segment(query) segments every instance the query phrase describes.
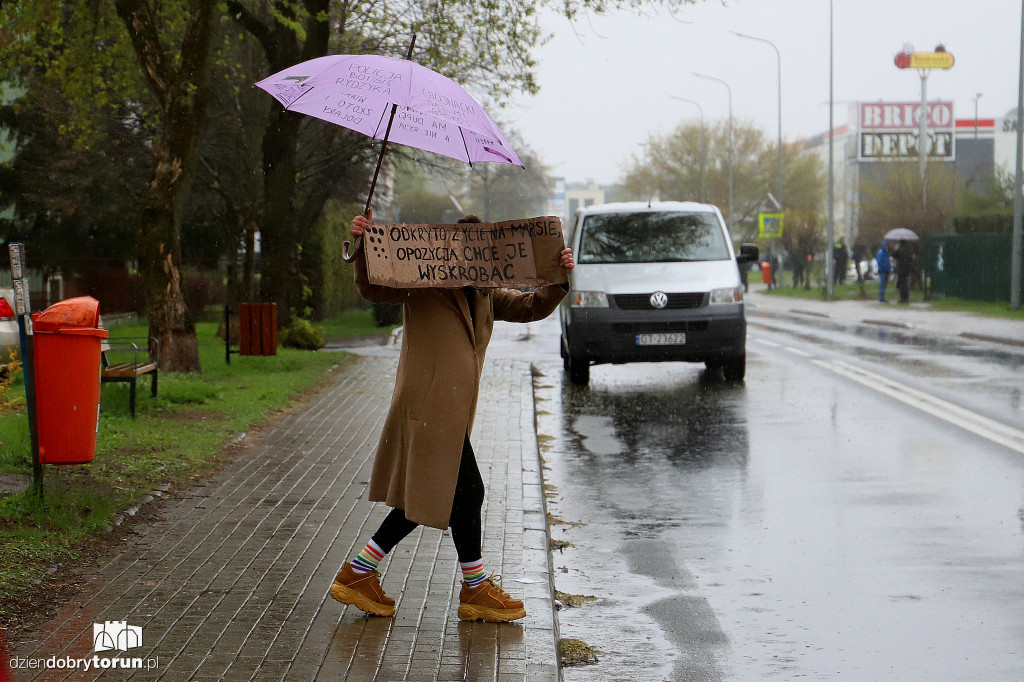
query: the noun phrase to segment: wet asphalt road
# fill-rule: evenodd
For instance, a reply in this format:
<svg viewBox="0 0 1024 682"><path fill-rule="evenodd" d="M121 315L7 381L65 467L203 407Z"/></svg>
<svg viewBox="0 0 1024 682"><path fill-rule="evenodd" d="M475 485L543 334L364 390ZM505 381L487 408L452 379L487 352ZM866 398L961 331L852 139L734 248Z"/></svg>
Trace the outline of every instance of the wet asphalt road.
<svg viewBox="0 0 1024 682"><path fill-rule="evenodd" d="M557 354L558 325L554 319L530 325L527 339L521 325L498 327L490 353L534 358L538 429L552 516L584 525L552 525L552 536L573 545L553 554L557 589L598 599L559 613L561 636L580 638L600 651L598 664L565 670L565 680L727 680L794 679L909 680L1024 680L1024 434L1017 430L1023 423L1024 353L976 343L942 342L897 331L845 328L814 319L796 321L750 315L747 382L731 385L697 365L670 363L594 367L588 388L569 386Z"/></svg>

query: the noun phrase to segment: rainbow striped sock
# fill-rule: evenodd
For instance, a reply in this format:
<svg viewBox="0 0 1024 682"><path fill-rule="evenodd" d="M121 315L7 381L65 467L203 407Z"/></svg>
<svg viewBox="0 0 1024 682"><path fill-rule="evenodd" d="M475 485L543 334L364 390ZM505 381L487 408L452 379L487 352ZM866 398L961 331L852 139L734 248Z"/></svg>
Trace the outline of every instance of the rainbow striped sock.
<svg viewBox="0 0 1024 682"><path fill-rule="evenodd" d="M460 562L464 581L467 587L474 588L486 580L488 574L484 571L482 558L476 561L464 563Z"/></svg>
<svg viewBox="0 0 1024 682"><path fill-rule="evenodd" d="M352 570L358 573L368 573L377 569L378 565L385 555L385 552L371 539L359 554L352 560L351 564Z"/></svg>

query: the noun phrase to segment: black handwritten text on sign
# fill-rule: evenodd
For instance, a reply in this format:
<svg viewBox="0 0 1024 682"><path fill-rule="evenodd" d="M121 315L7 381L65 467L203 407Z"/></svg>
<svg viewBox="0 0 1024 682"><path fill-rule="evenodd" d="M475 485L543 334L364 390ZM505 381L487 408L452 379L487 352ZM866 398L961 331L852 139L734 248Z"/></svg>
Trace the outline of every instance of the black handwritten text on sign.
<svg viewBox="0 0 1024 682"><path fill-rule="evenodd" d="M561 222L558 218L545 217L497 223L479 223L412 225L406 224L374 225L366 235L367 266L371 283L398 288L429 287L531 287L563 282L564 278L552 265L557 263L562 246Z"/></svg>

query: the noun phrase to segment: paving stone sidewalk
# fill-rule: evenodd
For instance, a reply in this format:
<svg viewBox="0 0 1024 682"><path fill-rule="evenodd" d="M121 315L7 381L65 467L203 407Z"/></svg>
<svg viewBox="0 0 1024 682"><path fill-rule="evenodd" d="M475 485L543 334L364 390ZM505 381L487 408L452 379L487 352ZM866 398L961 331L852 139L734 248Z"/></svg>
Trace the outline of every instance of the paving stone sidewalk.
<svg viewBox="0 0 1024 682"><path fill-rule="evenodd" d="M838 323L901 329L910 332L996 343L1008 346L1024 347L1024 320L983 316L967 312L935 310L927 303L915 302L905 306L894 302L882 304L875 300L848 300L827 302L822 300L793 298L765 294L765 285L752 283L747 297L748 313L758 316L772 315L776 316L809 315L826 318Z"/></svg>
<svg viewBox="0 0 1024 682"><path fill-rule="evenodd" d="M339 372L337 379L301 408L285 416L212 479L190 487L160 503L160 521L136 524L116 554L104 558L91 583L36 636L18 646L12 655L27 659L111 657L112 652L93 653L94 624L120 620L143 629L143 645L121 656L143 659L153 670L17 671L16 679L79 679L244 680L557 680L556 625L553 609L543 494L534 427L530 364L507 359L490 360L483 378L473 441L486 484L484 558L489 570L501 573L507 591L525 599L528 617L516 624L463 623L458 618L457 558L448 532L420 528L401 543L382 567L384 586L399 603L394 619L370 618L325 596L337 569L368 539L388 509L365 499L373 453L394 384L396 358L363 357Z"/></svg>

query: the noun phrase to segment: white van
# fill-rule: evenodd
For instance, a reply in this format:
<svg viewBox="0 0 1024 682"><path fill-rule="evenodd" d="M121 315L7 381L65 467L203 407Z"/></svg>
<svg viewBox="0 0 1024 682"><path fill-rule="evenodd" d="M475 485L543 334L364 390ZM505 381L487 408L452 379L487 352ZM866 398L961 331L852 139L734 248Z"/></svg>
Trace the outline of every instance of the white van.
<svg viewBox="0 0 1024 682"><path fill-rule="evenodd" d="M598 204L579 210L566 241L575 255L576 267L570 272L570 291L560 306L561 356L572 383L587 384L590 364L662 361L704 362L708 368L722 367L726 379L736 381L744 379L746 325L739 267L759 259L756 245L744 244L738 257L734 252L729 232L717 206L688 202Z"/></svg>

